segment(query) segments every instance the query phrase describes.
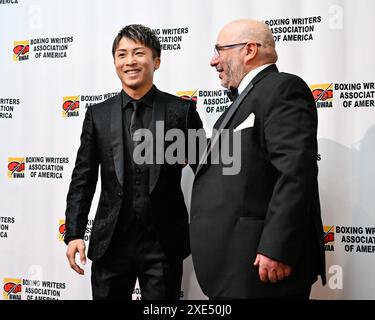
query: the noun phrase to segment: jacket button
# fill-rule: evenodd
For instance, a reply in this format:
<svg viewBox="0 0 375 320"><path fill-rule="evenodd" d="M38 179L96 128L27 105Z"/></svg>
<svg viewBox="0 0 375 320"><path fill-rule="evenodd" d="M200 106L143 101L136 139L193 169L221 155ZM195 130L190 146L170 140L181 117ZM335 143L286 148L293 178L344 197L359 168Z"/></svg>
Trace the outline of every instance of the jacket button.
<svg viewBox="0 0 375 320"><path fill-rule="evenodd" d="M122 192L119 192L118 195L120 197L122 197Z"/></svg>

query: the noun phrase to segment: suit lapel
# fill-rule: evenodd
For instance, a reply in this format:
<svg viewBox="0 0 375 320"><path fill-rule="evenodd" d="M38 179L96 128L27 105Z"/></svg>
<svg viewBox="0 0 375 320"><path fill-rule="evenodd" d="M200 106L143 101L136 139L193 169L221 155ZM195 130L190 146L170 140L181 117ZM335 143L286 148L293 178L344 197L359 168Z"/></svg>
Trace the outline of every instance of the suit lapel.
<svg viewBox="0 0 375 320"><path fill-rule="evenodd" d="M240 104L250 91L252 90L253 86L252 82L250 82L243 92L240 95L234 102L230 107L223 119L217 130L217 132L213 133L213 135L205 151L202 156L196 171L196 176L206 161L216 143L219 141L221 130L225 128L225 127L231 119L237 110Z"/></svg>
<svg viewBox="0 0 375 320"><path fill-rule="evenodd" d="M253 84L254 83L250 82L245 89L240 95L234 102L231 107L230 107L228 112L219 126L218 129L219 133L222 129L224 129L228 123L232 118L235 113L243 100L252 89L253 88ZM218 136L217 133L215 137ZM213 143L213 145L215 141L214 139Z"/></svg>
<svg viewBox="0 0 375 320"><path fill-rule="evenodd" d="M124 147L123 138L122 111L121 94L118 94L113 100L110 106L111 108L111 140L113 157L115 168L116 175L120 184L123 185L124 177Z"/></svg>
<svg viewBox="0 0 375 320"><path fill-rule="evenodd" d="M163 139L162 143L164 143L165 131L165 102L162 98L162 92L156 89L153 106L153 110L150 128L152 134L153 140L153 164L149 167L150 172L149 185L149 193L151 194L156 184L159 177L160 173L161 164L157 163L156 150L159 146L157 145L156 134L156 122L161 120L164 125L164 130L162 138ZM164 159L164 153L161 158ZM160 135L160 132L157 133Z"/></svg>
<svg viewBox="0 0 375 320"><path fill-rule="evenodd" d="M204 153L199 162L195 175L197 175L199 171L206 162L208 157L216 143L218 143L222 129L226 128L227 125L233 117L244 99L250 92L253 88L256 83L258 82L269 73L274 72L279 72L275 64L272 64L257 74L251 82L247 86L244 90L233 103L230 107L225 116L224 114L222 119L221 116L216 124L215 122L214 128L218 130L215 135L211 139Z"/></svg>

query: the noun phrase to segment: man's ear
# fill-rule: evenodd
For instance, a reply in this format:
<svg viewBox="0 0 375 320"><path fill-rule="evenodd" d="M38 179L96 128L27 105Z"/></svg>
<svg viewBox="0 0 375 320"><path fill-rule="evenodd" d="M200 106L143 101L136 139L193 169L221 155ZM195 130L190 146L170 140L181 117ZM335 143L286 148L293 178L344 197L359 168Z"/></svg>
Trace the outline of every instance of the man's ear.
<svg viewBox="0 0 375 320"><path fill-rule="evenodd" d="M246 60L250 60L254 59L258 52L258 47L256 43L251 43L251 42L247 44L245 50L246 48Z"/></svg>
<svg viewBox="0 0 375 320"><path fill-rule="evenodd" d="M158 57L154 59L154 71L156 70L160 67L161 61L160 57Z"/></svg>

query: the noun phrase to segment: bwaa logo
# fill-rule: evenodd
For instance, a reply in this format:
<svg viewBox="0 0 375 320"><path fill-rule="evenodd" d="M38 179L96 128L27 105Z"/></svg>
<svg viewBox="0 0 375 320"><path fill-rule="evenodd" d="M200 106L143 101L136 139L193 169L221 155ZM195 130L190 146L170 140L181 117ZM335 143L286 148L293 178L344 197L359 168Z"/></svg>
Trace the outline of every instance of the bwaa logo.
<svg viewBox="0 0 375 320"><path fill-rule="evenodd" d="M325 250L328 251L334 251L334 226L325 226L323 227L324 231L324 240Z"/></svg>
<svg viewBox="0 0 375 320"><path fill-rule="evenodd" d="M29 59L30 41L28 40L24 40L26 41L14 41L13 50L13 60L16 61L22 61L27 60Z"/></svg>
<svg viewBox="0 0 375 320"><path fill-rule="evenodd" d="M25 164L25 158L19 158L9 157L8 160L8 178L24 178Z"/></svg>
<svg viewBox="0 0 375 320"><path fill-rule="evenodd" d="M194 100L192 101L197 102L197 90L193 91L178 91L177 94L180 98L187 100Z"/></svg>
<svg viewBox="0 0 375 320"><path fill-rule="evenodd" d="M79 115L80 100L79 102L80 97L79 94L78 96L69 96L63 97L62 112L62 117L66 118L67 117L78 117Z"/></svg>
<svg viewBox="0 0 375 320"><path fill-rule="evenodd" d="M3 296L5 300L21 300L22 283L22 279L6 278L4 278L3 292Z"/></svg>
<svg viewBox="0 0 375 320"><path fill-rule="evenodd" d="M312 85L311 84L310 89L312 92L316 105L317 108L332 108L333 106L333 91L332 87L333 83L325 83L323 84L318 84Z"/></svg>
<svg viewBox="0 0 375 320"><path fill-rule="evenodd" d="M59 241L64 241L65 235L65 219L61 219L59 220L59 224L58 235Z"/></svg>

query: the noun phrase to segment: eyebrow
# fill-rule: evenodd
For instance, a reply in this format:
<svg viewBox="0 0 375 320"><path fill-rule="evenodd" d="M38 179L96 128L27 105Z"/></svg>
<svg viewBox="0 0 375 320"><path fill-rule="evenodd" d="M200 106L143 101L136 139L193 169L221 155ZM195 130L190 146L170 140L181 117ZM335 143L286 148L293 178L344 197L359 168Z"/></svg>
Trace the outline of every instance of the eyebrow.
<svg viewBox="0 0 375 320"><path fill-rule="evenodd" d="M129 51L135 51L140 49L144 49L147 47L141 46L143 47L138 47L134 48L131 50ZM125 49L124 49L119 48L115 50L118 51L126 52L129 50Z"/></svg>

